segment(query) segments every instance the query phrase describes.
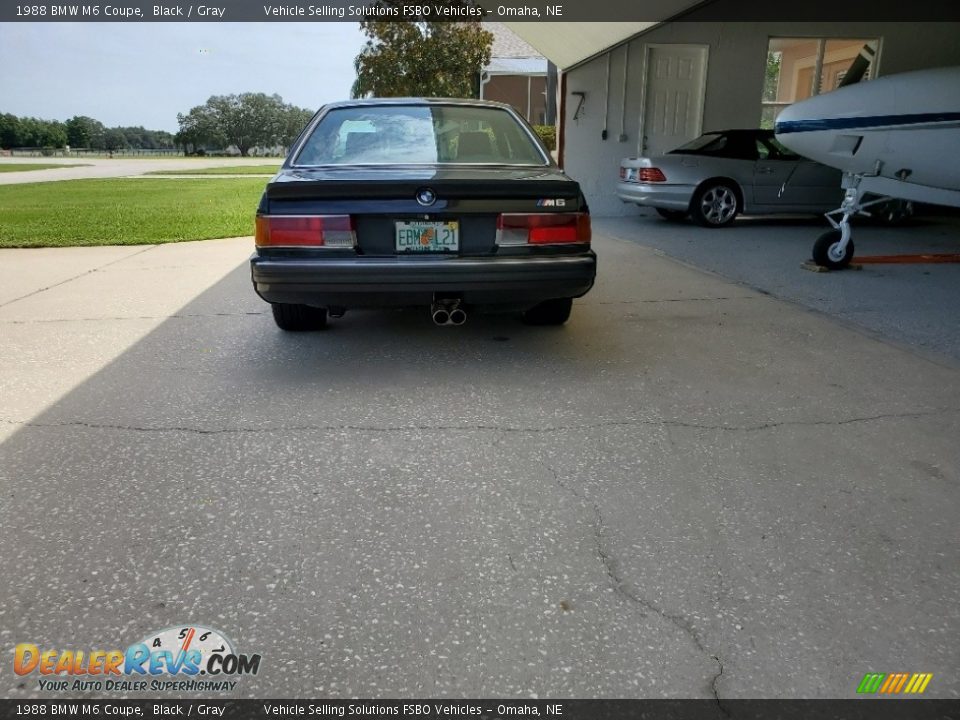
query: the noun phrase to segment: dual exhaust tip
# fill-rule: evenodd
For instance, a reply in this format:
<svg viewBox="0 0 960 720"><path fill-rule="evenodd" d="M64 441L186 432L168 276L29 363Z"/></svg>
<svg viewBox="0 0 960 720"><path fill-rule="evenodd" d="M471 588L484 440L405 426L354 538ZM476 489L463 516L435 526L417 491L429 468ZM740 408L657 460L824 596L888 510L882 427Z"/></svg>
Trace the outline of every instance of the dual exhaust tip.
<svg viewBox="0 0 960 720"><path fill-rule="evenodd" d="M431 317L436 326L461 326L467 321L467 313L462 307L461 309L459 300L441 300L433 303L431 307Z"/></svg>

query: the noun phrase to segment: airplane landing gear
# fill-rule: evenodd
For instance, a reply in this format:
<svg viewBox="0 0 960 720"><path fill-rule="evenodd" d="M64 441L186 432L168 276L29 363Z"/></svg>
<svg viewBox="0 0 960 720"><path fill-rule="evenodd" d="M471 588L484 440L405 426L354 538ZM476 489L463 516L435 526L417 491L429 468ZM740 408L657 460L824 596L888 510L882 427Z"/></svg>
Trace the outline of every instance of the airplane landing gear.
<svg viewBox="0 0 960 720"><path fill-rule="evenodd" d="M813 246L813 260L818 265L832 269L840 269L849 265L853 257L854 249L850 219L853 215L859 214L870 215L864 209L882 203L887 203L892 199L886 196L878 197L867 202L861 202L866 191L861 186L861 181L866 175L846 175L844 178L845 196L840 208L825 214L825 216L834 229L820 236ZM837 215L842 216L838 222L833 218Z"/></svg>

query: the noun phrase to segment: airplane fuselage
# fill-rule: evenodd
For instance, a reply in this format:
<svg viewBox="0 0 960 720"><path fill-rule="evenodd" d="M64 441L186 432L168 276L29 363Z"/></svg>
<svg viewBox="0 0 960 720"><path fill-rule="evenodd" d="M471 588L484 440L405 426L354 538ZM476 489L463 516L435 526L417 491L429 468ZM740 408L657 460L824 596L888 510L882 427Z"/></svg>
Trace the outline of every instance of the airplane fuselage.
<svg viewBox="0 0 960 720"><path fill-rule="evenodd" d="M888 194L909 199L952 205L953 191L960 191L960 67L948 67L892 75L849 86L796 103L784 109L778 117L775 129L778 140L801 155L855 175L878 176L873 186L889 191L901 182L915 187L904 187Z"/></svg>

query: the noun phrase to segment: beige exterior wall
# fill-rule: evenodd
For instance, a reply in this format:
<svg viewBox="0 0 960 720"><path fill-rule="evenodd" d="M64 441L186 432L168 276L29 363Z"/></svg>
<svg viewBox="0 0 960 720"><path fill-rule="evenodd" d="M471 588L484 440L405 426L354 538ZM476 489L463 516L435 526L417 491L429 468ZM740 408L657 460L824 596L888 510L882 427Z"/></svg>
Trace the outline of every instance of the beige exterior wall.
<svg viewBox="0 0 960 720"><path fill-rule="evenodd" d="M702 127L704 131L759 126L768 45L771 38L797 37L846 39L875 38L881 40L874 76L941 66L960 65L960 23L886 23L866 22L776 22L752 23L679 22L666 24L629 41L629 62L625 65L624 45L610 50L610 98L605 98L606 53L567 72L563 124L564 168L582 184L593 211L602 214L629 214L637 211L635 206L622 203L614 196L620 159L638 154L638 140L642 135L642 94L647 44L698 44L708 48L707 75ZM571 93L587 93L577 120L572 119L579 100ZM601 139L606 117L607 140ZM624 141L619 141L622 116ZM626 71L626 93L622 90Z"/></svg>

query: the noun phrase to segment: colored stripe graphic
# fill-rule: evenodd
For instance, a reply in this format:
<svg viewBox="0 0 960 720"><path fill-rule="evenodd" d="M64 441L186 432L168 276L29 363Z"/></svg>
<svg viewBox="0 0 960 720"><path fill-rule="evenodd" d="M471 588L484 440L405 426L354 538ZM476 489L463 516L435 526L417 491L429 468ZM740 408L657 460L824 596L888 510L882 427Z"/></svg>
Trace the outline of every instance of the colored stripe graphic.
<svg viewBox="0 0 960 720"><path fill-rule="evenodd" d="M855 691L860 694L922 694L932 679L933 673L866 673Z"/></svg>
<svg viewBox="0 0 960 720"><path fill-rule="evenodd" d="M878 692L881 682L885 679L885 674L881 673L866 673L857 690L858 693L867 693L872 694Z"/></svg>
<svg viewBox="0 0 960 720"><path fill-rule="evenodd" d="M892 687L896 682L900 674L894 673L888 675L885 681L879 690L880 694L884 694L889 693Z"/></svg>
<svg viewBox="0 0 960 720"><path fill-rule="evenodd" d="M899 676L898 681L895 686L891 689L891 693L900 693L901 690L908 678L908 673L904 673Z"/></svg>
<svg viewBox="0 0 960 720"><path fill-rule="evenodd" d="M960 120L960 112L947 112L922 113L853 117L830 118L798 120L786 120L775 123L775 133L780 134L847 129L852 130L885 127L899 127L909 125L918 125L944 123L954 123Z"/></svg>

